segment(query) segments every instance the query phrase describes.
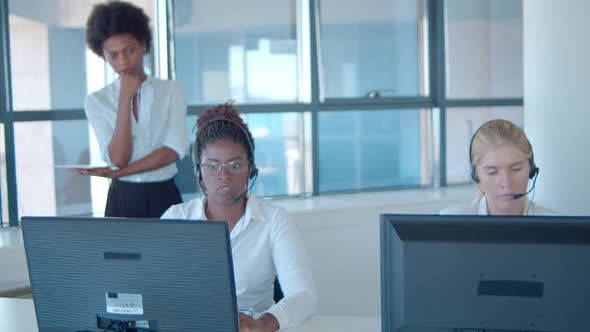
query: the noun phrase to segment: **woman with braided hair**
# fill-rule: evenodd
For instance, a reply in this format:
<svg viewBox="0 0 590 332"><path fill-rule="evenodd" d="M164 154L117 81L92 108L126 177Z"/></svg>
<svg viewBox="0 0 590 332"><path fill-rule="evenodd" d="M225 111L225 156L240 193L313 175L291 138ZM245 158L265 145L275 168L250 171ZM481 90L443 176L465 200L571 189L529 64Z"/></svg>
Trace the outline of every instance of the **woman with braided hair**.
<svg viewBox="0 0 590 332"><path fill-rule="evenodd" d="M193 158L198 184L202 192L202 198L197 198L185 203L172 206L161 218L169 219L220 220L227 222L229 227L238 309L253 313L249 315L240 312L240 331L274 331L299 324L317 309L317 299L310 266L298 230L283 210L266 202L262 202L248 192L258 173L254 156L254 140L247 126L232 105L228 103L206 110L199 118L196 126L197 130L193 153ZM277 303L273 300L273 285L277 276L285 296Z"/></svg>

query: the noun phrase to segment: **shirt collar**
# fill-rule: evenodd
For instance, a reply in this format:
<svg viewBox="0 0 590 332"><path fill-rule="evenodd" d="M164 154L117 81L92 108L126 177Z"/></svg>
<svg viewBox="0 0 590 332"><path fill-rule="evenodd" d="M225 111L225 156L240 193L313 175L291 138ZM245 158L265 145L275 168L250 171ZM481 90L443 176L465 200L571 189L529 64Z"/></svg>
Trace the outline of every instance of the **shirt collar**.
<svg viewBox="0 0 590 332"><path fill-rule="evenodd" d="M248 221L252 219L257 220L264 220L264 216L262 212L260 201L257 198L253 196L249 196L248 198L246 210L246 220Z"/></svg>
<svg viewBox="0 0 590 332"><path fill-rule="evenodd" d="M249 224L251 220L260 220L260 221L264 220L264 216L260 205L260 201L254 196L249 196L246 205L246 210L244 216L244 222L245 220L244 228ZM208 220L205 212L205 204L206 200L202 200L195 208L195 216L197 219Z"/></svg>
<svg viewBox="0 0 590 332"><path fill-rule="evenodd" d="M488 209L486 196L484 194L480 200L478 206L477 214L480 215L488 215Z"/></svg>
<svg viewBox="0 0 590 332"><path fill-rule="evenodd" d="M477 212L478 215L489 215L488 210L487 200L485 195L480 199ZM528 200L524 207L524 214L522 215L535 214L533 213L535 206L534 208L534 203ZM530 208L529 206L530 203Z"/></svg>
<svg viewBox="0 0 590 332"><path fill-rule="evenodd" d="M140 86L140 96L139 101L140 105L139 107L141 114L139 118L139 122L144 126L149 125L151 121L151 113L152 101L154 97L153 79L154 78L148 75L145 80ZM115 100L117 100L119 95L120 90L121 80L119 76L113 83L113 92ZM148 135L148 141L150 141L150 132L146 130L145 135Z"/></svg>

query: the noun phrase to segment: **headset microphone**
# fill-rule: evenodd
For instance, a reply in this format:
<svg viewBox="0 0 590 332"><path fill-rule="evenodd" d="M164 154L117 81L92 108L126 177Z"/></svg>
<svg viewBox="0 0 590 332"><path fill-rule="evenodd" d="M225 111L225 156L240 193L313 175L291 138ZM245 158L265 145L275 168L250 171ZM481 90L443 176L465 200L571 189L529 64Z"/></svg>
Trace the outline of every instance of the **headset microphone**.
<svg viewBox="0 0 590 332"><path fill-rule="evenodd" d="M539 174L539 167L538 169L537 167L533 170L535 175L534 177L533 184L531 187L531 189L524 193L516 194L511 197L515 200L518 199L530 193L535 187L535 185L537 178Z"/></svg>
<svg viewBox="0 0 590 332"><path fill-rule="evenodd" d="M232 199L232 204L236 204L239 203L239 202L243 196L244 196L245 192L241 192L241 193L236 196L236 197Z"/></svg>
<svg viewBox="0 0 590 332"><path fill-rule="evenodd" d="M235 204L239 203L242 197L248 192L249 188L247 186L245 190L246 191L241 191L236 197L232 199L232 203Z"/></svg>
<svg viewBox="0 0 590 332"><path fill-rule="evenodd" d="M256 170L256 174L255 174L253 179L250 181L250 185L246 185L246 190L242 192L238 195L232 200L232 203L237 204L241 199L244 196L251 190L255 183L258 176L258 170Z"/></svg>

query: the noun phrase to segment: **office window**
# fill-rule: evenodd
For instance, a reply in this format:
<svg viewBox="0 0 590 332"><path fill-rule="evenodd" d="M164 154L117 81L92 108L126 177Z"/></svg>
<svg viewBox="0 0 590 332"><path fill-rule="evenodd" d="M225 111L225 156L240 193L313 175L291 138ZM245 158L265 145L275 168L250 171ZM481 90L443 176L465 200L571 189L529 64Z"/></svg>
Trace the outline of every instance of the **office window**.
<svg viewBox="0 0 590 332"><path fill-rule="evenodd" d="M105 178L82 176L69 171L63 168L56 168L55 165L78 164L86 164L97 161L98 150L94 135L88 128L87 120L74 120L70 121L51 121L21 122L15 123L15 143L18 202L19 216L42 215L82 215L103 214L109 180Z"/></svg>
<svg viewBox="0 0 590 332"><path fill-rule="evenodd" d="M0 216L1 220L0 222L0 226L4 225L8 225L9 221L8 216L8 203L7 196L8 198L7 187L6 166L5 139L4 128L4 124L0 122L0 201L2 214Z"/></svg>
<svg viewBox="0 0 590 332"><path fill-rule="evenodd" d="M366 1L344 0L321 0L320 5L321 76L323 96L327 98L348 97L365 97L374 92L386 97L407 96L428 96L426 77L427 70L426 21L425 0L374 0Z"/></svg>
<svg viewBox="0 0 590 332"><path fill-rule="evenodd" d="M522 107L481 107L479 108L453 108L447 109L446 118L446 127L447 133L446 137L447 173L447 180L449 184L456 184L471 182L470 174L469 145L472 137L476 130L485 122L494 119L505 119L511 121L523 129L524 123Z"/></svg>
<svg viewBox="0 0 590 332"><path fill-rule="evenodd" d="M85 47L85 28L86 20L93 5L102 1L94 0L90 1L28 0L9 0L9 15L13 107L15 111L27 110L78 109L83 108L85 96L111 82L116 77L109 66ZM143 8L149 18L153 17L153 0L136 0L131 2ZM147 56L145 62L151 73L151 57Z"/></svg>
<svg viewBox="0 0 590 332"><path fill-rule="evenodd" d="M173 2L174 12L174 59L176 66L176 78L183 82L187 88L190 104L218 103L233 99L240 103L270 103L303 101L306 97L302 94L309 89L308 84L302 77L305 73L299 49L299 44L296 1L254 1L226 0L210 1L188 0L177 0Z"/></svg>
<svg viewBox="0 0 590 332"><path fill-rule="evenodd" d="M310 134L310 127L309 122L311 118L310 113L257 113L255 114L246 114L244 117L249 126L255 141L256 149L255 157L257 165L260 171L257 181L253 189L253 193L259 196L272 196L295 195L311 192L311 184L305 179L311 179Z"/></svg>
<svg viewBox="0 0 590 332"><path fill-rule="evenodd" d="M506 98L523 97L523 55L522 0L446 0L446 18L447 94L447 98Z"/></svg>
<svg viewBox="0 0 590 332"><path fill-rule="evenodd" d="M56 168L55 165L97 163L100 159L96 139L86 120L72 121L44 121L15 123L16 156L17 164L17 188L19 195L19 215L103 215L110 180L105 178L81 176L62 168ZM284 113L243 114L254 137L256 149L255 154L257 166L260 170L258 178L251 192L259 196L278 196L303 194L311 191L311 175L309 113L284 112ZM185 201L194 198L196 193L196 182L191 158L188 154L184 159L176 163L180 171L175 178ZM191 115L187 120L186 131L192 131L196 117ZM39 149L40 142L50 142L47 148ZM194 142L194 132L190 137Z"/></svg>
<svg viewBox="0 0 590 332"><path fill-rule="evenodd" d="M234 99L237 105L249 105L245 117L256 138L256 159L261 172L252 192L262 196L300 195L312 192L312 170L319 171L319 192L354 191L433 184L433 161L446 157L447 183L464 183L469 180L467 146L471 133L485 120L496 117L509 118L522 126L522 107L449 108L446 114L446 155L438 156L437 124L432 124L430 110L418 109L393 110L400 97L429 97L429 11L431 2L423 0L324 0L318 1L317 30L320 100L311 102L311 56L309 3L305 1L176 0L172 1L130 0L145 9L159 38L170 18L170 41L154 38L153 52L144 59L147 73L162 77L161 63L170 58L170 73L187 88L189 105L218 103ZM85 97L116 79L116 75L104 61L87 50L85 43L85 23L92 6L105 0L69 1L8 0L9 12L12 100L15 111L44 110L76 110L80 116ZM521 98L523 94L522 33L522 0L446 0L444 9L446 44L446 86L448 99L483 99L488 105L496 98ZM48 215L102 214L109 180L98 178L84 178L52 165L99 160L94 133L85 120L63 121L14 121L20 215ZM186 200L195 197L196 187L191 158L178 161L179 171L176 180ZM365 106L351 107L345 99L375 96L393 97L378 103L391 103L391 110L371 110L374 100L367 100ZM2 182L0 186L3 220L7 220L6 171L1 167ZM319 112L319 137L311 137L311 112ZM259 113L254 104L277 104L271 113ZM296 103L310 106L304 113L290 112L289 105ZM312 141L318 143L319 159L311 161ZM32 142L51 142L50 149L41 151ZM168 19L161 11L168 2L173 6ZM337 104L343 103L342 110L319 111ZM189 116L187 130L193 130L195 116ZM65 139L65 133L74 133L74 143ZM340 99L330 105L329 99Z"/></svg>
<svg viewBox="0 0 590 332"><path fill-rule="evenodd" d="M380 188L418 186L429 182L430 178L430 142L429 138L430 126L430 113L426 110L395 110L393 111L367 111L321 112L319 118L319 162L320 188L321 192L371 189Z"/></svg>
<svg viewBox="0 0 590 332"><path fill-rule="evenodd" d="M255 160L260 173L252 189L252 193L258 196L274 196L297 195L311 192L311 160L310 113L283 112L285 113L266 113L242 114L254 138L255 144ZM191 157L187 155L179 164L179 173L176 177L176 181L185 201L196 197L197 187ZM190 136L192 153L195 136L193 129L197 116L188 116L187 129L192 132Z"/></svg>

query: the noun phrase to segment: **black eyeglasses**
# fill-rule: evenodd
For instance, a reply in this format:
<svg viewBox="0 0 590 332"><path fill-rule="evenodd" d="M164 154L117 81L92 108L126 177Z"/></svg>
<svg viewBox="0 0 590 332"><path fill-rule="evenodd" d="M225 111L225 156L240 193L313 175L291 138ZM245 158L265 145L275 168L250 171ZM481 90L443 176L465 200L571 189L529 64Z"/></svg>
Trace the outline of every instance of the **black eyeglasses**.
<svg viewBox="0 0 590 332"><path fill-rule="evenodd" d="M209 162L201 163L201 170L209 175L215 176L219 175L224 167L228 170L229 173L234 174L239 174L246 171L247 167L247 163L240 161L231 161L227 163Z"/></svg>

